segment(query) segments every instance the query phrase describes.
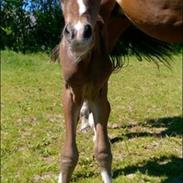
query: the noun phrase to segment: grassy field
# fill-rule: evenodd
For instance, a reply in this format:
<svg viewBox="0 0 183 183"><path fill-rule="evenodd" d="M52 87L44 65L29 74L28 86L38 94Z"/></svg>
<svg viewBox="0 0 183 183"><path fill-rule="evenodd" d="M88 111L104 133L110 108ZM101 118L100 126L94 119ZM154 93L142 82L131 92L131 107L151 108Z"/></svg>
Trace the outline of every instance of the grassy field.
<svg viewBox="0 0 183 183"><path fill-rule="evenodd" d="M171 70L163 66L158 70L154 63L138 62L131 56L129 65L125 67L119 72L112 75L109 82L109 99L111 104L112 110L109 121L109 135L112 143L113 159L113 183L182 183L182 142L181 138L183 130L182 125L181 111L182 81L181 75L182 71L181 55L176 55ZM1 102L1 179L2 183L55 183L60 169L59 161L60 153L64 131L63 122L63 114L61 100L63 80L60 74L60 68L58 64L49 63L49 58L45 53L24 55L8 51L3 51L1 56L2 62L1 85L2 89ZM77 141L80 154L79 162L72 178L72 182L83 183L98 183L102 182L97 164L93 159L93 151L92 132L84 134L78 131L78 136Z"/></svg>

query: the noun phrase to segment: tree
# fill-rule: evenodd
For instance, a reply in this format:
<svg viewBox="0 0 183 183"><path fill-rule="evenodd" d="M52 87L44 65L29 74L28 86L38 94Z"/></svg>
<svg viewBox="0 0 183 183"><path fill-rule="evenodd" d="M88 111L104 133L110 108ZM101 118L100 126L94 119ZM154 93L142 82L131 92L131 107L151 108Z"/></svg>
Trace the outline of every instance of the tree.
<svg viewBox="0 0 183 183"><path fill-rule="evenodd" d="M60 9L59 2L55 0L54 1L50 0L1 0L1 10L0 14L1 18L1 24L0 28L1 34L1 49L8 48L18 51L24 51L22 52L31 51L43 50L52 48L59 42L60 38L61 27L63 26L63 17Z"/></svg>

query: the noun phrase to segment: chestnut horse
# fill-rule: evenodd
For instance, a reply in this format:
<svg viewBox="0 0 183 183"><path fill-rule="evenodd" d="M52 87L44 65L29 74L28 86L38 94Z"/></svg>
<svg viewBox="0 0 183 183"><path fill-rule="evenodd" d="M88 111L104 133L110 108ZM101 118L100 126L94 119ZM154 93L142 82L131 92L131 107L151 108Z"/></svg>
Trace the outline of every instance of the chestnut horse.
<svg viewBox="0 0 183 183"><path fill-rule="evenodd" d="M170 42L182 42L183 40L183 0L130 0L116 0L122 9L125 15L140 29L147 34L163 41Z"/></svg>
<svg viewBox="0 0 183 183"><path fill-rule="evenodd" d="M140 52L148 59L155 61L154 57L166 63L170 49L164 42L157 41L144 34L132 26L132 22L143 31L160 40L171 42L179 42L181 37L179 33L181 26L179 20L181 5L182 0L176 0L175 6L169 6L173 3L168 0L164 0L158 4L155 0L144 0L144 6L153 7L150 12L146 11L141 15L139 11L139 4L133 4L133 0L129 1L102 0L62 0L62 6L65 23L62 35L62 40L57 50L58 52L65 82L64 87L63 102L65 125L65 135L61 158L61 172L59 178L59 183L69 183L73 172L78 160L79 155L76 143L76 130L79 117L83 123L81 129L84 130L89 126L93 127L95 135L94 141L95 145L94 151L95 157L98 162L101 169L101 173L104 183L112 183L112 175L111 171L112 157L110 143L108 138L107 125L110 112L110 105L107 98L108 80L113 70L119 68L123 65L119 58L123 55L128 54L128 50L141 58ZM162 2L166 3L167 13L156 12L161 9ZM157 31L156 27L162 24L163 28ZM157 20L158 14L163 17ZM169 30L165 29L172 26L172 29ZM134 12L129 10L134 7ZM157 17L153 17L153 12ZM153 18L148 18L151 14ZM118 47L118 43L123 44ZM146 27L147 20L149 23ZM147 13L147 17L143 16ZM163 34L164 30L167 33Z"/></svg>

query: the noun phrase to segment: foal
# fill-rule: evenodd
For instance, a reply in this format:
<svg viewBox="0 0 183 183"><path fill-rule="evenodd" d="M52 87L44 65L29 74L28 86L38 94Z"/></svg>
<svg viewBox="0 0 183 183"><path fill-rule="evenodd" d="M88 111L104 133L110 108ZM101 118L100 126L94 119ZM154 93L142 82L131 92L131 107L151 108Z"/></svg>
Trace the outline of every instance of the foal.
<svg viewBox="0 0 183 183"><path fill-rule="evenodd" d="M94 122L93 126L96 134L95 141L95 147L94 151L95 157L101 168L101 173L104 183L111 183L111 169L112 157L110 145L107 133L107 124L110 111L110 105L107 98L107 83L112 70L112 65L105 51L105 46L102 39L101 30L104 27L101 19L98 15L100 4L100 0L67 0L62 3L65 22L65 27L63 31L63 38L60 45L60 60L63 72L65 82L64 87L63 105L64 109L65 127L66 130L65 135L64 144L62 149L61 162L61 172L59 178L59 183L66 183L70 182L71 176L78 160L78 152L76 144L76 129L82 104L85 103L86 107L93 113Z"/></svg>
<svg viewBox="0 0 183 183"><path fill-rule="evenodd" d="M115 66L120 67L120 61L116 63L110 60L108 55L113 49L121 34L125 35L122 41L127 42L126 37L129 38L128 34L122 34L125 32L130 33L131 43L130 42L126 44L128 47L133 48L132 51L140 58L139 47L147 60L152 60L156 63L154 58L158 58L162 63L162 59L166 64L169 49L165 44L152 40L147 37L143 38L141 34L140 38L131 32L129 20L123 15L118 16L119 11L112 11L119 7L114 0L62 0L62 6L65 22L65 26L63 32L63 37L59 49L60 60L63 72L65 82L64 87L63 105L64 109L65 127L66 128L64 143L62 150L61 163L61 172L59 178L59 183L69 183L73 172L78 160L78 152L76 144L76 130L79 117L84 121L87 121L88 115L92 118L95 135L94 141L95 145L94 151L95 157L101 168L101 173L104 183L111 183L111 173L112 155L107 130L107 126L110 110L110 105L107 98L108 80ZM119 56L117 51L115 56Z"/></svg>

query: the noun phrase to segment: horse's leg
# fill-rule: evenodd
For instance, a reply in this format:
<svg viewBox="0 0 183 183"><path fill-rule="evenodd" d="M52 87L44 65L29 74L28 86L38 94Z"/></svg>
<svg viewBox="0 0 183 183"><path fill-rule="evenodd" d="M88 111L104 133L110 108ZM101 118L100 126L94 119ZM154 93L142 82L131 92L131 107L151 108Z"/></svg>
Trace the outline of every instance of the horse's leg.
<svg viewBox="0 0 183 183"><path fill-rule="evenodd" d="M59 179L59 183L69 183L73 172L78 160L78 152L76 144L76 132L77 122L79 117L79 113L81 105L80 99L75 95L73 93L70 89L65 88L63 102L64 109L65 127L66 131L65 132L65 138L63 147L62 151L61 160L61 173Z"/></svg>
<svg viewBox="0 0 183 183"><path fill-rule="evenodd" d="M81 109L80 114L81 126L80 130L83 132L85 132L89 130L91 127L93 130L94 134L93 138L93 142L95 142L96 138L96 134L94 120L93 114L90 109L88 101L85 101L82 106Z"/></svg>
<svg viewBox="0 0 183 183"><path fill-rule="evenodd" d="M120 15L122 16L117 16L111 15L111 16L108 21L107 28L107 33L108 41L107 48L108 52L111 52L115 46L121 35L126 31L130 24L128 19L124 16ZM112 30L111 28L112 26Z"/></svg>
<svg viewBox="0 0 183 183"><path fill-rule="evenodd" d="M103 33L105 41L105 45L108 53L110 53L113 49L120 37L127 29L129 27L130 23L129 19L124 15L121 12L120 14L121 9L119 5L119 8L116 4L116 0L102 0L101 3L100 14L102 18L105 23L103 31Z"/></svg>
<svg viewBox="0 0 183 183"><path fill-rule="evenodd" d="M80 113L80 117L81 125L80 130L83 132L89 131L87 130L91 127L89 121L90 109L88 103L88 101L84 101L84 102L81 108Z"/></svg>
<svg viewBox="0 0 183 183"><path fill-rule="evenodd" d="M111 168L112 160L112 156L109 139L108 140L107 124L110 112L110 105L107 99L107 83L106 86L103 88L101 90L99 95L96 99L92 104L92 110L94 115L95 127L96 134L95 145L95 156L101 168L101 173L104 183L111 183L112 181Z"/></svg>

